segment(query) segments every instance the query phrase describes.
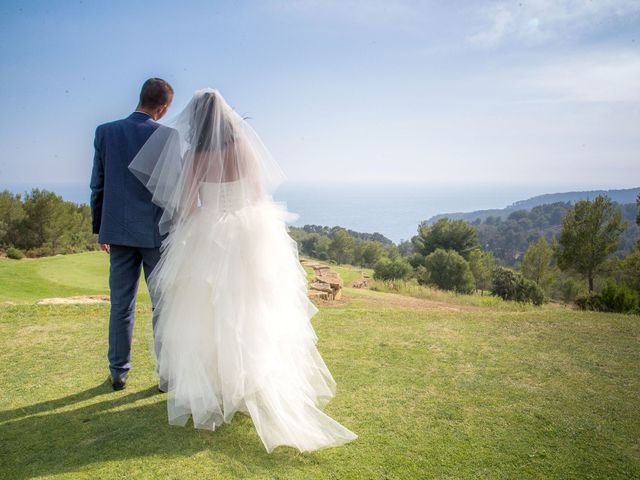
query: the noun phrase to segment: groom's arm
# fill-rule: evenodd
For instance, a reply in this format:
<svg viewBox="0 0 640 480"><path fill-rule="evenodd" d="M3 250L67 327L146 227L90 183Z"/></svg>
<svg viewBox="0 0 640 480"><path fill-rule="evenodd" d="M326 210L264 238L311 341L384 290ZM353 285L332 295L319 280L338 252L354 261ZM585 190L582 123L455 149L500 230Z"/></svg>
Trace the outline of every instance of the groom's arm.
<svg viewBox="0 0 640 480"><path fill-rule="evenodd" d="M104 191L104 161L102 153L102 133L99 126L95 131L94 147L95 151L94 156L93 167L90 185L91 193L92 230L94 234L99 234L101 222Z"/></svg>

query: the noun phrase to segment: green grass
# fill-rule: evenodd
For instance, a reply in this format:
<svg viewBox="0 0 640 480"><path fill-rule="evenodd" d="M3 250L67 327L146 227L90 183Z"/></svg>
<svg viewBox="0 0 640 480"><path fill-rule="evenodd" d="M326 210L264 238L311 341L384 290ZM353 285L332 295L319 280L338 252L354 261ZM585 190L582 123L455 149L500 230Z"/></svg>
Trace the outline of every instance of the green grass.
<svg viewBox="0 0 640 480"><path fill-rule="evenodd" d="M414 280L389 281L371 280L369 284L371 290L388 293L394 293L422 299L459 305L475 306L480 307L490 307L496 309L525 311L540 310L540 307L536 307L530 304L517 303L503 300L486 292L475 293L470 295L457 293L419 284Z"/></svg>
<svg viewBox="0 0 640 480"><path fill-rule="evenodd" d="M322 354L338 383L338 392L326 412L360 435L357 441L342 447L302 455L291 448L279 448L267 455L249 419L241 416L214 432L167 426L165 396L155 392L148 302L139 305L131 373L127 391L113 392L108 384L105 358L108 305L32 305L39 297L105 292L105 257L95 253L32 261L0 262L0 298L21 303L0 306L0 404L0 477L4 479L50 478L93 479L129 478L290 479L422 479L434 478L503 479L624 479L640 477L640 356L638 345L640 326L637 317L575 311L556 307L512 309L450 303L463 309L457 311L428 307L428 301L391 293L345 289L345 301L324 304L313 320Z"/></svg>
<svg viewBox="0 0 640 480"><path fill-rule="evenodd" d="M17 260L0 259L0 302L25 303L31 303L42 298L105 294L109 294L108 279L108 255L102 252L88 252L80 254L48 257L33 260L29 259ZM150 302L143 280L138 294L141 301Z"/></svg>

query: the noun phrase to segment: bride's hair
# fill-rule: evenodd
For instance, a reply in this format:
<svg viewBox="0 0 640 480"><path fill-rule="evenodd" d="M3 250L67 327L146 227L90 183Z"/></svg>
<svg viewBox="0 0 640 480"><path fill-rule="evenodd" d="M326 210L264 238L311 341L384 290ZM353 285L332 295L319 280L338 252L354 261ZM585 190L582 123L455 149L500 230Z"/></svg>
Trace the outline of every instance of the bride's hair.
<svg viewBox="0 0 640 480"><path fill-rule="evenodd" d="M235 133L234 121L226 107L216 92L212 92L206 91L194 100L193 113L191 121L191 133L192 137L191 146L195 152L218 152L222 150L234 141Z"/></svg>

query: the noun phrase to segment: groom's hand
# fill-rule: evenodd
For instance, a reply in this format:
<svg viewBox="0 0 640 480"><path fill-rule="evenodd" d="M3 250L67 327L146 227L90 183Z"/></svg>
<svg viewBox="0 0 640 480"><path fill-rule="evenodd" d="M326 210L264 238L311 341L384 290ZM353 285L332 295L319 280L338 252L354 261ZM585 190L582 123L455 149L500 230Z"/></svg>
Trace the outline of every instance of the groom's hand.
<svg viewBox="0 0 640 480"><path fill-rule="evenodd" d="M106 253L110 253L110 248L111 248L110 244L100 244L101 251L102 250L106 252Z"/></svg>

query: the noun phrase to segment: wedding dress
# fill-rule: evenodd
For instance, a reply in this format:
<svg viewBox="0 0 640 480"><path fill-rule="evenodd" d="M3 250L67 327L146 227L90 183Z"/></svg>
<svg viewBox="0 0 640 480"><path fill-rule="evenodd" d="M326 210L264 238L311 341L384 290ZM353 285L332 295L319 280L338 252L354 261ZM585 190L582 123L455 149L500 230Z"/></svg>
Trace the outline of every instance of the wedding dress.
<svg viewBox="0 0 640 480"><path fill-rule="evenodd" d="M160 377L168 382L168 417L171 424L184 426L191 417L195 427L213 430L233 418L236 412L249 414L268 453L281 444L307 451L340 445L357 438L355 434L328 416L321 410L336 393L336 383L316 348L317 337L309 320L318 310L308 299L306 274L299 262L296 242L287 234L286 222L293 218L284 205L265 195L255 176L242 173L229 182L209 172L187 181L195 186L195 201L188 205L174 205L173 214L168 195L158 193L163 182L175 182L177 190L184 174L185 161L175 179L163 179L155 166L156 176L139 159L130 166L151 188L160 205L168 209L173 225L163 243L161 259L150 278L149 284L159 314L154 338L158 346L158 366ZM239 145L256 161L256 148ZM234 144L242 144L242 135L235 131Z"/></svg>

